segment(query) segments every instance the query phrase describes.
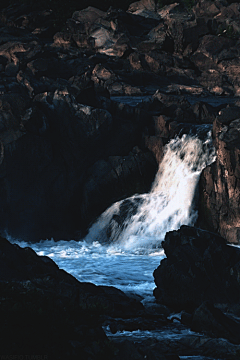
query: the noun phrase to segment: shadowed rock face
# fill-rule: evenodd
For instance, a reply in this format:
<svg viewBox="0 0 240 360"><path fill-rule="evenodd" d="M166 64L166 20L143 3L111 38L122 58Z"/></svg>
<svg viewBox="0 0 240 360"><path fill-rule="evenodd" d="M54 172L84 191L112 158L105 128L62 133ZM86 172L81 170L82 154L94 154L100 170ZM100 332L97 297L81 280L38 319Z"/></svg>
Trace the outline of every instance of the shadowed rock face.
<svg viewBox="0 0 240 360"><path fill-rule="evenodd" d="M239 319L234 318L231 314L225 314L219 309L215 307L210 303L206 301L197 308L194 313L192 319L191 330L199 332L203 332L213 337L216 337L228 339L231 343L240 344L240 324Z"/></svg>
<svg viewBox="0 0 240 360"><path fill-rule="evenodd" d="M2 96L1 119L1 198L0 202L1 214L1 229L7 228L16 236L37 237L62 236L75 230L85 229L91 220L100 213L116 199L130 195L136 191L147 191L153 179L156 166L153 156L139 148L128 154L138 140L144 119L133 110L131 115L127 116L127 108L124 120L112 116L108 110L92 107L78 103L72 95L66 90L57 90L53 93L41 94L36 95L33 102L28 103L28 98L11 94ZM15 100L19 101L19 116L15 108L16 104Z"/></svg>
<svg viewBox="0 0 240 360"><path fill-rule="evenodd" d="M158 339L152 338L135 341L128 336L127 341L122 335L116 339L108 339L103 330L101 325L108 326L113 334L118 331L151 330L165 331L171 328L175 329L175 325L166 318L171 313L166 306L155 304L152 308L150 303L145 310L139 299L128 297L121 291L112 287L99 286L89 283L80 283L76 279L59 268L50 258L38 255L30 248L21 248L17 245L10 244L6 239L0 237L0 255L1 325L0 329L1 339L1 354L7 356L13 352L14 356L32 353L36 353L51 359L84 359L94 360L109 359L120 360L124 359L131 360L134 354L136 359L143 360L147 357L151 360L159 359L164 360L174 359L179 360L181 356L201 355L237 360L239 345L233 345L239 342L239 323L229 315L225 315L218 309L207 303L202 304L192 315L188 314L191 319L191 326L193 331L205 332L207 336L197 334L185 335L173 340L164 336ZM229 339L232 343L222 339L212 339L219 336Z"/></svg>
<svg viewBox="0 0 240 360"><path fill-rule="evenodd" d="M113 350L101 326L104 316L121 317L134 317L144 311L141 303L128 297L121 291L112 287L98 287L90 283L80 283L74 277L62 270L48 257L40 257L30 248L23 249L16 245L12 245L5 239L0 237L0 263L1 315L1 325L0 329L1 339L1 355L8 355L12 353L17 355L28 354L43 354L52 359L66 359L69 355L71 359L102 359L104 355L108 359L113 358Z"/></svg>
<svg viewBox="0 0 240 360"><path fill-rule="evenodd" d="M192 124L212 124L219 110L225 111L224 106L213 107L201 101L205 95L237 95L239 91L239 41L237 37L239 18L239 7L220 1L209 4L203 1L197 2L191 13L181 6L173 4L160 9L155 2L145 0L134 4L126 11L111 8L106 12L92 7L75 11L61 32L54 33L54 15L52 10L42 9L39 3L34 12L29 6L22 4L2 9L0 18L0 229L9 231L11 235L31 240L49 237L68 238L84 234L90 223L113 202L134 194L148 191L162 157L164 144L177 134L190 131ZM221 140L217 135L223 131L219 128L221 121L220 117L214 124L216 146L222 154L211 168L205 171L202 183L202 213L199 220L211 229L219 232L230 240L237 241L238 226L238 175L237 124L224 124L230 128ZM153 98L134 107L116 103L109 97L117 95L153 95ZM193 100L189 101L183 95L190 95ZM223 174L230 174L224 181Z"/></svg>
<svg viewBox="0 0 240 360"><path fill-rule="evenodd" d="M202 226L220 233L225 238L230 242L238 243L240 234L239 212L240 192L240 168L239 164L240 146L240 107L230 107L221 110L213 125L213 131L214 143L217 153L217 157L216 162L204 170L201 177L200 186L200 200L199 221Z"/></svg>
<svg viewBox="0 0 240 360"><path fill-rule="evenodd" d="M179 230L167 233L164 240L163 245L167 258L162 260L160 265L154 272L154 277L156 285L154 292L155 297L160 303L167 304L176 311L185 310L191 312L199 306L205 301L209 301L212 304L221 304L232 311L239 313L239 300L240 290L239 277L240 255L239 249L229 246L224 239L219 236L200 229L183 226Z"/></svg>
<svg viewBox="0 0 240 360"><path fill-rule="evenodd" d="M154 272L154 277L156 285L154 292L155 297L158 303L163 304L168 304L174 311L181 312L181 323L189 327L194 331L203 333L212 338L222 338L227 339L233 344L240 344L240 324L239 320L240 310L239 304L240 286L239 278L240 260L240 249L227 244L226 240L215 234L200 229L187 226L183 226L177 231L171 231L166 234L163 246L167 257L161 261L160 265Z"/></svg>

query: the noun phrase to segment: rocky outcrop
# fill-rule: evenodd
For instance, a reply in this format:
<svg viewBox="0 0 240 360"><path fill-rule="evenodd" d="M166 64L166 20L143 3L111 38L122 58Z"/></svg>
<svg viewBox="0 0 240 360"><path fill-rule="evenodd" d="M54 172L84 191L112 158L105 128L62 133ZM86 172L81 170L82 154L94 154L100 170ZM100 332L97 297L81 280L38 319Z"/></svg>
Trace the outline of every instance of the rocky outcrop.
<svg viewBox="0 0 240 360"><path fill-rule="evenodd" d="M223 306L227 309L238 314L240 310L238 301L240 292L239 276L240 254L239 249L227 244L226 240L217 235L197 228L192 228L187 226L183 226L177 231L173 231L166 234L163 246L167 257L161 261L160 265L154 272L155 282L157 286L154 291L154 295L158 301L171 307L177 311L186 310L191 312L201 305L204 301Z"/></svg>
<svg viewBox="0 0 240 360"><path fill-rule="evenodd" d="M230 245L221 237L215 234L200 229L187 226L183 226L177 231L172 231L167 233L163 242L166 258L161 261L160 265L154 272L154 277L156 285L154 292L156 300L159 304L168 304L174 311L181 312L180 318L176 316L172 318L180 322L195 332L199 332L212 339L217 338L227 339L230 343L225 340L224 341L230 351L228 344L240 344L240 339L239 335L240 327L239 317L240 313L239 301L240 287L239 281L240 253L239 248ZM217 351L213 342L213 357L217 356ZM235 356L229 354L225 358L230 358ZM219 344L219 350L224 348ZM236 351L235 355L238 356Z"/></svg>
<svg viewBox="0 0 240 360"><path fill-rule="evenodd" d="M52 45L44 44L37 35L26 26L26 31L8 26L0 28L5 36L1 37L0 53L2 81L0 85L1 89L0 110L1 114L0 123L1 161L0 168L1 195L0 206L1 217L0 226L1 230L7 229L10 234L31 240L48 237L74 237L75 231L84 231L92 220L114 201L131 194L136 191L130 183L136 182L138 191L142 192L148 189L153 179L156 167L153 156L141 144L141 132L148 118L143 111L126 106L121 106L109 100L110 82L105 87L106 76L97 71L96 59L91 60L85 59L81 51L73 48L66 55L64 46L60 50ZM105 176L111 173L112 178L105 180L115 190L109 193L109 187L105 186L104 202L96 197L99 191L103 192L103 186L90 180L92 171L92 180L96 175L97 164L105 161L109 166ZM107 160L109 157L118 158L119 165ZM125 164L126 157L129 161L125 169L121 169L121 162Z"/></svg>
<svg viewBox="0 0 240 360"><path fill-rule="evenodd" d="M193 331L203 333L206 337L227 339L231 344L235 344L239 346L240 342L239 332L240 328L239 316L240 312L239 302L240 286L239 281L240 253L239 248L228 244L223 238L215 234L200 229L187 226L182 226L179 230L168 232L163 243L163 247L166 254L166 258L162 260L159 267L154 271L154 275L156 286L154 293L157 302L161 304L168 304L174 311L181 312L180 319L176 316L173 318L179 321ZM212 349L216 357L216 351L214 344ZM229 354L226 358L233 356ZM229 343L225 339L225 344ZM223 348L221 344L219 348Z"/></svg>
<svg viewBox="0 0 240 360"><path fill-rule="evenodd" d="M240 198L239 161L240 119L240 107L232 106L221 110L213 125L213 130L214 144L216 148L217 156L216 162L204 170L201 177L200 186L200 198L199 221L201 226L219 233L230 242L238 243L239 239L239 231L240 227L239 222L239 204Z"/></svg>
<svg viewBox="0 0 240 360"><path fill-rule="evenodd" d="M59 269L57 265L48 257L40 257L30 248L21 248L17 245L10 244L6 239L0 238L0 255L1 261L0 268L1 306L1 356L33 354L40 354L52 359L65 359L69 357L73 359L81 358L88 359L102 359L104 355L107 359L113 358L114 351L101 326L105 316L117 317L134 317L144 311L141 303L128 297L121 291L112 287L98 287L90 283L80 283L74 277Z"/></svg>
<svg viewBox="0 0 240 360"><path fill-rule="evenodd" d="M217 358L238 359L239 347L238 343L239 335L239 323L229 315L225 315L218 309L213 309L212 305L204 304L198 308L192 316L192 330L206 332L204 336L199 334L179 335L178 340L162 336L157 338L141 339L133 339L127 335L127 341L123 333L120 337L106 336L103 327L108 335L124 331L133 332L137 330L148 331L155 330L159 333L165 334L167 330L176 329L176 324L171 319L169 310L166 306L155 304L149 304L145 309L139 300L137 295L129 297L115 287L97 286L90 283L81 283L61 269L49 258L45 256L38 256L31 248L21 248L17 245L10 244L6 239L0 237L0 251L1 325L0 329L1 339L1 353L3 357L13 353L15 357L31 353L51 359L77 359L81 358L90 360L111 359L116 360L137 358L142 360L147 357L151 360L159 359L164 360L177 359L181 356L205 355ZM214 339L216 327L218 336L223 336L231 341L235 339L232 343L222 339Z"/></svg>
<svg viewBox="0 0 240 360"><path fill-rule="evenodd" d="M2 96L1 131L1 229L7 228L17 235L48 237L56 229L63 234L77 227L81 228L80 223L84 224L84 218L93 219L94 215L98 215L117 198L128 195L135 191L131 188L131 182L135 181L139 183L139 192L147 190L153 179L156 167L153 157L140 149L133 151L135 155L128 154L136 143L144 122L139 114L132 112L122 121L121 117L112 116L108 110L80 104L69 91L65 89L36 95L32 101L20 95L7 94ZM119 156L119 165L114 165L113 161L108 162L108 169L105 176L112 174L108 181L115 190L109 193L109 187L104 189L109 195L100 207L101 200L94 198L93 193L98 194L100 184L92 182L96 174L97 163L102 159L111 156ZM129 160L125 171L121 166L121 158ZM89 215L90 209L95 207L94 214ZM18 110L16 100L18 98L19 106ZM91 187L89 180L92 175ZM65 229L61 224L66 224ZM131 180L131 173L134 174ZM148 174L142 177L144 173Z"/></svg>
<svg viewBox="0 0 240 360"><path fill-rule="evenodd" d="M27 5L20 4L1 10L0 23L0 174L0 230L7 230L11 235L31 240L49 237L73 238L77 233L82 236L92 221L114 202L136 193L148 191L162 157L164 145L177 134L190 131L195 125L212 124L217 114L226 106L214 107L203 101L206 95L238 95L238 66L239 50L237 32L239 17L239 6L221 1L214 2L198 1L190 12L183 5L171 4L161 9L156 2L143 0L131 5L127 11L111 8L105 11L90 6L85 9L77 9L67 21L65 28L56 26L55 12L38 4L34 10ZM230 239L237 242L238 224L238 169L237 148L224 151L220 144L229 142L229 136L236 133L237 124L223 124L230 127L224 139L217 140L221 131L218 118L214 124L215 144L222 151L221 159L203 174L202 186L200 222ZM114 96L148 95L149 99L134 107L114 102ZM204 215L210 214L206 222ZM227 181L222 178L228 174Z"/></svg>

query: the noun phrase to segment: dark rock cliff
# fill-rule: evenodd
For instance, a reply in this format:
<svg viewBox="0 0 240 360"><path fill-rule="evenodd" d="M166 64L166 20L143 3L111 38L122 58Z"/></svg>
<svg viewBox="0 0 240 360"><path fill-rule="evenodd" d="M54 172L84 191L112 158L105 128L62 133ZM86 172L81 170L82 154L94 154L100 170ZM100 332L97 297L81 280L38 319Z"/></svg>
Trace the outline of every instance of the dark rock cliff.
<svg viewBox="0 0 240 360"><path fill-rule="evenodd" d="M32 241L47 237L68 238L83 235L91 222L114 201L122 199L133 194L148 191L162 157L164 144L177 134L189 131L193 124L214 124L213 130L218 161L203 173L200 194L201 203L199 225L218 232L232 241L238 242L239 216L238 191L238 113L226 123L217 114L221 111L229 114L234 110L226 107L224 96L237 96L239 92L239 35L239 5L221 1L198 1L190 12L181 5L171 4L161 8L152 1L142 1L131 5L128 11L111 8L106 12L92 7L75 11L61 31L54 32L54 14L51 8L36 8L33 12L30 6L18 4L1 10L0 26L0 229ZM115 95L148 95L149 99L134 107L112 101ZM205 97L222 95L219 106L211 106Z"/></svg>

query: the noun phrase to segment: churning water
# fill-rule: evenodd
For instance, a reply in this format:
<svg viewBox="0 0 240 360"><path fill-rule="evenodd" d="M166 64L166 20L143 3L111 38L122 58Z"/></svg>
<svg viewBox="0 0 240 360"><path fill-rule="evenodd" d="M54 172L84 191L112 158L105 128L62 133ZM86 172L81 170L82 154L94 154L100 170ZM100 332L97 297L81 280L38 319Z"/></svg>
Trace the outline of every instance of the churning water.
<svg viewBox="0 0 240 360"><path fill-rule="evenodd" d="M184 135L180 138L173 139L166 147L164 156L156 176L150 193L141 195L137 195L114 204L103 213L98 220L91 228L86 238L86 242L96 241L103 243L112 243L114 242L127 251L138 250L146 251L155 247L160 247L165 235L167 231L177 229L182 225L194 225L197 219L197 187L200 175L203 169L215 160L215 152L213 147L210 133L208 133L204 142L195 136Z"/></svg>
<svg viewBox="0 0 240 360"><path fill-rule="evenodd" d="M193 225L197 218L197 185L201 171L215 160L215 154L210 133L207 133L204 140L200 140L196 136L184 135L171 141L165 148L165 154L149 194L137 195L114 204L104 212L90 229L85 239L81 241L58 241L48 240L33 244L16 241L20 246L30 246L40 255L46 255L52 258L58 265L81 281L93 282L97 285L109 285L117 287L126 292L134 292L145 298L152 295L154 285L152 273L159 264L164 255L161 244L167 231L179 228L182 224Z"/></svg>

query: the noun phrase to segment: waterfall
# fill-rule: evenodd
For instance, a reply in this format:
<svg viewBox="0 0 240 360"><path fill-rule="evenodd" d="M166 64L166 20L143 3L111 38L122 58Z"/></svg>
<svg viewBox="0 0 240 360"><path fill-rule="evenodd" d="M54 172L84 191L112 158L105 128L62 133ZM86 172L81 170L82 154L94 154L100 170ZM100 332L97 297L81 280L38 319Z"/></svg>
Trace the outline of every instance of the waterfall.
<svg viewBox="0 0 240 360"><path fill-rule="evenodd" d="M116 203L107 209L90 229L86 238L79 241L63 241L45 240L38 243L29 244L15 239L9 239L23 247L28 246L32 247L39 255L48 256L54 260L60 268L70 273L80 281L92 282L97 285L114 286L126 292L138 294L147 301L152 299L152 292L155 286L152 274L154 269L158 266L161 259L165 257L161 244L167 231L179 228L183 224L193 225L197 218L197 201L196 190L200 174L203 168L215 160L215 154L210 134L206 134L209 129L195 128L196 135L184 135L169 142L165 147L165 153L150 192L146 194L136 195Z"/></svg>
<svg viewBox="0 0 240 360"><path fill-rule="evenodd" d="M197 219L197 188L200 175L203 169L215 161L215 150L212 144L211 132L209 130L203 141L195 135L184 135L171 140L165 147L164 157L160 165L150 192L147 194L136 195L115 203L105 211L91 227L85 239L88 242L97 241L101 243L110 243L115 242L126 250L135 248L160 247L166 232L172 230L177 229L182 225L194 225Z"/></svg>

